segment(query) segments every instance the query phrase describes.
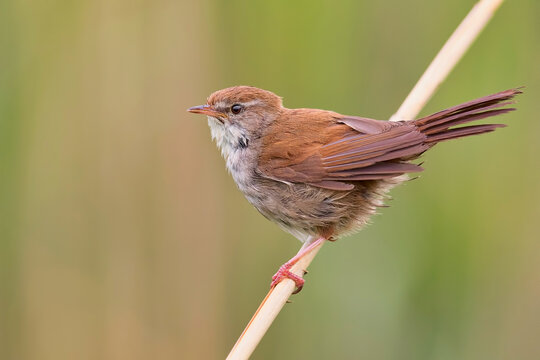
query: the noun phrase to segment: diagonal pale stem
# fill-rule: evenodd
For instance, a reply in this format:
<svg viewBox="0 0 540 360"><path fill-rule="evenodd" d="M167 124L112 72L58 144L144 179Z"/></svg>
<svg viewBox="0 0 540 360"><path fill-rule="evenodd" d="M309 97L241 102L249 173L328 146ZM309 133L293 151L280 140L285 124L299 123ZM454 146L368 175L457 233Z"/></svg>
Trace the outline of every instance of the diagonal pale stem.
<svg viewBox="0 0 540 360"><path fill-rule="evenodd" d="M239 359L248 359L253 352L260 341L295 289L296 286L293 280L286 278L269 291L250 321L237 341L226 360ZM299 276L303 276L306 269L321 248L324 242L321 242L310 251L301 257L295 265L293 265L290 271ZM299 253L306 248L310 243L306 242L299 251Z"/></svg>
<svg viewBox="0 0 540 360"><path fill-rule="evenodd" d="M463 56L470 46L490 20L497 9L502 4L503 0L482 0L475 4L475 5L447 41L420 78L398 110L390 119L390 121L411 120L415 118L450 72Z"/></svg>
<svg viewBox="0 0 540 360"><path fill-rule="evenodd" d="M414 119L457 63L462 57L504 0L480 0L472 9L451 36L426 70L398 110L389 121L408 120ZM248 324L229 354L226 360L244 360L249 358L295 289L295 283L289 279L284 279L268 293ZM318 246L301 258L290 270L297 275L303 276L304 272L325 243L321 242Z"/></svg>

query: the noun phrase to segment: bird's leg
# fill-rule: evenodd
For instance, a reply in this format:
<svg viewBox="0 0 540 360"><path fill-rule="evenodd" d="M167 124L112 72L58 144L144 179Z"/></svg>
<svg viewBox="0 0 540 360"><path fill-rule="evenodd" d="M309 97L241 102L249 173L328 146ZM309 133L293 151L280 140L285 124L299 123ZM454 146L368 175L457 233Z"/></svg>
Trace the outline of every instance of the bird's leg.
<svg viewBox="0 0 540 360"><path fill-rule="evenodd" d="M326 238L321 237L316 240L305 244L296 255L284 264L283 264L272 278L271 288L275 287L279 283L284 279L288 278L294 281L296 285L296 290L292 293L295 294L301 291L305 281L302 277L295 274L290 271L291 267L297 263L301 258L313 250L317 246L326 240Z"/></svg>

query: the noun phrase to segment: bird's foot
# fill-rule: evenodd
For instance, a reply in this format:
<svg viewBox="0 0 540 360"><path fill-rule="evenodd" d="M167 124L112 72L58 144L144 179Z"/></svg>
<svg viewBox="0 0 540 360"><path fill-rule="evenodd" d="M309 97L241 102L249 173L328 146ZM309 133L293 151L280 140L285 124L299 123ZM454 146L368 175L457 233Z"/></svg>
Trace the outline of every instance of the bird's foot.
<svg viewBox="0 0 540 360"><path fill-rule="evenodd" d="M281 266L277 272L273 275L272 279L271 288L274 288L279 283L283 280L288 278L294 281L296 286L296 290L291 294L297 294L302 290L305 280L301 277L295 274L290 271L291 267L295 264L290 261Z"/></svg>
<svg viewBox="0 0 540 360"><path fill-rule="evenodd" d="M325 236L320 238L307 244L304 244L308 246L302 248L296 255L287 262L283 264L272 278L271 288L273 288L279 283L283 280L288 278L294 281L296 286L296 290L291 294L296 294L302 290L305 280L300 276L295 274L290 271L291 267L297 263L303 257L326 240ZM304 275L308 272L304 270Z"/></svg>

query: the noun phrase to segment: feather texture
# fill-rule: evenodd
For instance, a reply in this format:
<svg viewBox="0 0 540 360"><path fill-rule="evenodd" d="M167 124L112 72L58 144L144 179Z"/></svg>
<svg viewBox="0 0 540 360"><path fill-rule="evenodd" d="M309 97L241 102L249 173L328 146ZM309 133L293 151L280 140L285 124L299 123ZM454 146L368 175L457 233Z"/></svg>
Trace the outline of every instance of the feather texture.
<svg viewBox="0 0 540 360"><path fill-rule="evenodd" d="M499 108L513 103L507 100L522 92L518 89L511 89L467 102L414 121L391 122L343 115L328 111L312 109L283 109L283 113L271 124L263 136L262 150L259 157L259 170L263 176L285 182L304 183L326 189L350 191L358 181L375 180L392 178L407 173L422 171L422 166L408 163L439 142L462 137L490 132L506 125L500 124L473 125L455 128L455 126L506 113L515 109Z"/></svg>

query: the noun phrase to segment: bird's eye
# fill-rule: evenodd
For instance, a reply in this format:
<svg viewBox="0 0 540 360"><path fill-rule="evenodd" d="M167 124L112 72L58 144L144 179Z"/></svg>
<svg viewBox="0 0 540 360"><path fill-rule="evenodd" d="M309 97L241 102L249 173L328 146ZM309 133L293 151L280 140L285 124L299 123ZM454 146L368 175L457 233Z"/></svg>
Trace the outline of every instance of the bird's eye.
<svg viewBox="0 0 540 360"><path fill-rule="evenodd" d="M231 106L231 111L233 114L237 114L241 112L243 110L243 106L239 104L235 104Z"/></svg>

